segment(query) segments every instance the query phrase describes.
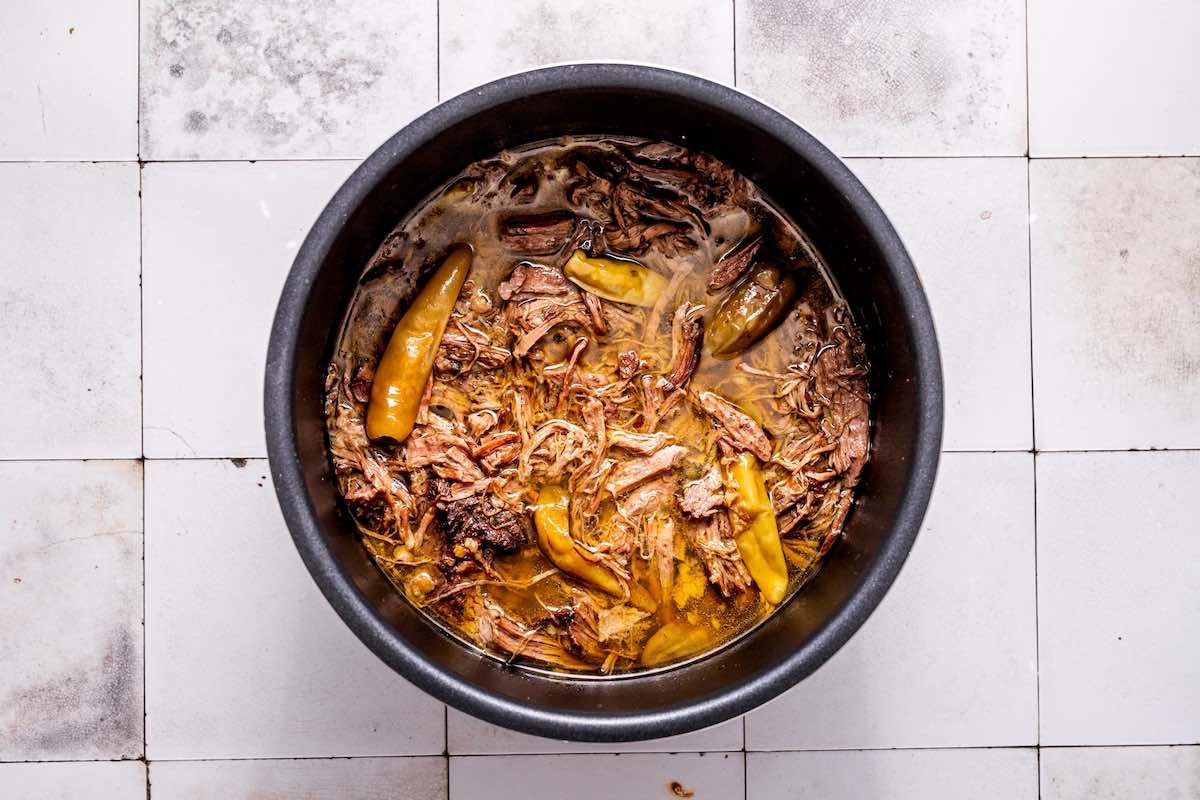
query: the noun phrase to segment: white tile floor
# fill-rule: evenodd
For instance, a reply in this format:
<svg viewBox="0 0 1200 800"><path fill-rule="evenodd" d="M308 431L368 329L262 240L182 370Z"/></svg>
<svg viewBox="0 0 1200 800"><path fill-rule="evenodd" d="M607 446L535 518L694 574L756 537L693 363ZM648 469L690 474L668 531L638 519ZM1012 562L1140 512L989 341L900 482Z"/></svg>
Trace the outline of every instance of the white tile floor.
<svg viewBox="0 0 1200 800"><path fill-rule="evenodd" d="M0 798L145 798L201 798L671 797L671 782L701 798L1200 798L1200 164L1200 136L1198 10L1193 0L1139 2L781 0L288 2L55 0L10 11L0 29L0 264L0 361L8 407L0 426L0 742ZM438 99L522 66L577 58L644 59L688 69L754 92L785 110L843 154L893 218L924 276L941 337L947 378L947 451L925 528L895 588L858 636L817 674L766 708L708 731L622 748L549 742L488 726L434 702L383 667L337 620L298 561L265 478L259 400L262 352L277 290L306 227L358 158Z"/></svg>

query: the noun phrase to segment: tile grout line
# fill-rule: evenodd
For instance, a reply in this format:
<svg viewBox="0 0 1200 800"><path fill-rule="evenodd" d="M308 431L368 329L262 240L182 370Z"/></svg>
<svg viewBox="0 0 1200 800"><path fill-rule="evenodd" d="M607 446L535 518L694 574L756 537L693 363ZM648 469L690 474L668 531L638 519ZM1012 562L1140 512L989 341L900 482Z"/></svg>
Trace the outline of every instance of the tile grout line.
<svg viewBox="0 0 1200 800"><path fill-rule="evenodd" d="M148 757L148 673L147 664L148 652L146 632L147 628L147 573L146 558L147 540L145 434L145 410L144 261L144 166L141 149L142 105L141 88L142 71L141 48L142 44L141 5L139 1L137 12L137 32L136 36L137 60L135 88L136 96L136 134L135 151L137 155L138 195L138 250L139 272L138 288L139 298L139 428L141 475L142 581L142 645L143 711L143 744L141 758L144 770L146 800L151 800L150 765Z"/></svg>
<svg viewBox="0 0 1200 800"><path fill-rule="evenodd" d="M737 88L737 0L731 0L732 28L733 71L732 78L732 85Z"/></svg>
<svg viewBox="0 0 1200 800"><path fill-rule="evenodd" d="M435 55L435 99L439 104L442 98L441 89L440 62L441 48L440 31L440 22L441 0L435 0L435 39L434 43Z"/></svg>

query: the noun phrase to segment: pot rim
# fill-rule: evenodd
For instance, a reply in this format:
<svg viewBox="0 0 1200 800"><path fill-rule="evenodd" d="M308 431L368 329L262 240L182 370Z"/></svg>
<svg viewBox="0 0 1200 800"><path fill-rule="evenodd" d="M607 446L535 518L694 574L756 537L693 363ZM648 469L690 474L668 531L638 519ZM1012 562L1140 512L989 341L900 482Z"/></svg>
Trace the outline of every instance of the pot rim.
<svg viewBox="0 0 1200 800"><path fill-rule="evenodd" d="M693 74L629 62L567 63L512 74L454 96L409 123L368 156L341 186L317 218L301 246L283 286L270 335L265 371L264 412L268 457L277 498L296 547L322 593L351 630L384 662L433 697L492 723L534 735L577 740L615 742L664 737L712 726L762 705L813 672L847 641L879 604L902 567L919 530L933 487L941 443L943 408L942 371L933 320L919 277L901 240L879 205L843 162L794 121L751 95ZM670 94L705 105L732 110L794 151L844 195L882 256L908 318L917 391L912 459L903 496L873 563L864 571L850 597L794 653L741 682L694 701L654 711L627 713L547 710L512 701L456 677L420 655L380 617L343 570L327 545L306 487L294 426L293 382L299 329L312 285L345 221L395 166L442 131L502 103L557 90L616 88Z"/></svg>

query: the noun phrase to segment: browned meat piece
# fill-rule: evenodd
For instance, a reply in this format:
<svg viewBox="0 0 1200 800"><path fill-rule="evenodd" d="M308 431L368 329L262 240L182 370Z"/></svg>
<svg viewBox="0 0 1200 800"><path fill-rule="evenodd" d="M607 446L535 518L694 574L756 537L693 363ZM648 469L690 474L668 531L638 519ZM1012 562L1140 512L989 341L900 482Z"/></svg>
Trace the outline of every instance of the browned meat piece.
<svg viewBox="0 0 1200 800"><path fill-rule="evenodd" d="M809 490L809 482L802 472L792 474L772 487L770 492L772 504L777 513L794 505L801 500L805 498Z"/></svg>
<svg viewBox="0 0 1200 800"><path fill-rule="evenodd" d="M676 309L673 317L672 332L673 354L671 370L665 378L663 388L669 391L684 385L690 378L700 359L703 336L703 328L700 318L703 314L705 306L685 302Z"/></svg>
<svg viewBox="0 0 1200 800"><path fill-rule="evenodd" d="M527 514L520 510L504 506L496 495L489 493L475 494L439 505L438 521L452 549L460 546L468 552L476 546L488 548L498 552L511 552L531 541L531 525ZM440 495L448 493L452 489L443 480L438 490Z"/></svg>
<svg viewBox="0 0 1200 800"><path fill-rule="evenodd" d="M646 143L633 148L632 154L635 158L653 162L673 162L684 163L688 153L684 148L671 142L660 141Z"/></svg>
<svg viewBox="0 0 1200 800"><path fill-rule="evenodd" d="M521 446L520 441L504 445L482 457L481 462L484 468L491 472L497 471L501 466L511 463L517 459L521 451Z"/></svg>
<svg viewBox="0 0 1200 800"><path fill-rule="evenodd" d="M688 448L680 445L670 445L649 456L621 463L614 469L606 487L610 494L618 496L642 482L675 468L685 455L689 452Z"/></svg>
<svg viewBox="0 0 1200 800"><path fill-rule="evenodd" d="M746 590L750 584L750 575L741 558L726 515L717 514L704 520L689 520L684 528L689 542L704 564L711 583L726 597Z"/></svg>
<svg viewBox="0 0 1200 800"><path fill-rule="evenodd" d="M585 291L581 293L584 304L591 320L593 330L598 334L602 335L608 331L608 323L604 316L603 309L599 298L595 295Z"/></svg>
<svg viewBox="0 0 1200 800"><path fill-rule="evenodd" d="M520 435L515 431L496 431L484 437L477 446L473 450L471 455L475 458L480 458L505 446L521 442Z"/></svg>
<svg viewBox="0 0 1200 800"><path fill-rule="evenodd" d="M642 455L651 455L674 441L674 437L669 433L661 431L650 434L626 431L621 429L610 429L608 433L608 442L610 446L623 448Z"/></svg>
<svg viewBox="0 0 1200 800"><path fill-rule="evenodd" d="M360 403L369 403L371 386L374 378L374 369L366 364L361 364L354 372L354 376L350 382L349 387L351 396Z"/></svg>
<svg viewBox="0 0 1200 800"><path fill-rule="evenodd" d="M704 391L697 394L696 399L701 408L722 427L722 438L737 448L748 451L764 462L771 458L771 446L770 441L761 426L748 415L732 403L712 391Z"/></svg>
<svg viewBox="0 0 1200 800"><path fill-rule="evenodd" d="M443 335L436 358L435 366L439 372L458 374L477 364L489 369L501 366L511 360L511 354L507 349L487 343L480 343L453 329L446 331Z"/></svg>
<svg viewBox="0 0 1200 800"><path fill-rule="evenodd" d="M511 217L500 224L500 239L506 246L519 253L532 254L547 254L557 252L571 237L576 228L576 221L574 215L567 213L552 213L534 216Z"/></svg>
<svg viewBox="0 0 1200 800"><path fill-rule="evenodd" d="M496 410L488 409L472 412L467 417L467 426L473 436L480 437L496 425L499 420L499 414Z"/></svg>
<svg viewBox="0 0 1200 800"><path fill-rule="evenodd" d="M627 379L632 377L641 366L641 361L636 352L632 350L627 350L619 353L618 358L618 373L621 378Z"/></svg>
<svg viewBox="0 0 1200 800"><path fill-rule="evenodd" d="M837 435L836 448L829 458L831 469L843 474L846 488L853 487L859 480L869 452L869 410L865 380L866 369L861 358L856 356L854 349L857 344L842 332L836 346L823 348L813 366L816 392L829 400L828 409L832 420L829 426Z"/></svg>
<svg viewBox="0 0 1200 800"><path fill-rule="evenodd" d="M405 468L411 470L430 465L439 476L462 482L471 482L484 479L484 475L477 464L470 458L471 445L461 437L449 432L435 432L412 437L405 443Z"/></svg>
<svg viewBox="0 0 1200 800"><path fill-rule="evenodd" d="M632 520L655 510L668 502L675 494L678 484L674 475L666 475L641 485L633 490L617 504L618 511L624 516Z"/></svg>
<svg viewBox="0 0 1200 800"><path fill-rule="evenodd" d="M482 607L478 614L478 635L482 644L513 656L522 656L556 665L568 670L589 670L595 667L569 651L557 637L537 628L529 629L515 621L512 614L488 599L484 599Z"/></svg>
<svg viewBox="0 0 1200 800"><path fill-rule="evenodd" d="M522 302L512 310L512 320L523 331L514 342L512 350L514 356L524 357L534 345L553 328L562 324L575 324L586 327L592 323L581 301L566 301L545 297Z"/></svg>
<svg viewBox="0 0 1200 800"><path fill-rule="evenodd" d="M762 245L762 238L757 238L726 254L710 268L707 287L710 292L718 291L732 284L749 269Z"/></svg>
<svg viewBox="0 0 1200 800"><path fill-rule="evenodd" d="M507 280L498 285L497 291L502 299L509 300L518 293L553 295L570 294L574 288L560 270L544 265L527 262L521 262L516 265Z"/></svg>
<svg viewBox="0 0 1200 800"><path fill-rule="evenodd" d="M701 478L683 485L679 505L681 511L690 517L699 518L713 516L724 504L723 481L719 468L713 464Z"/></svg>

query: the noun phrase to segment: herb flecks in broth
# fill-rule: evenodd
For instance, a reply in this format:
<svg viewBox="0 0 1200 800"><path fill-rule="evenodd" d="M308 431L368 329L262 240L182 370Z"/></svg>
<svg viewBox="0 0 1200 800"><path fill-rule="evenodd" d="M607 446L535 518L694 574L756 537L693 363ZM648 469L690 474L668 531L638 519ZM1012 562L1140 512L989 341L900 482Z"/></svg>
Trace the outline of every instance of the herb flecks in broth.
<svg viewBox="0 0 1200 800"><path fill-rule="evenodd" d="M870 449L867 366L856 326L809 241L754 185L712 157L668 143L608 138L578 138L511 151L472 165L428 199L386 238L364 271L330 365L325 397L330 449L340 492L373 558L399 591L446 629L502 659L577 673L611 674L671 664L711 650L762 620L809 578L841 532Z"/></svg>

